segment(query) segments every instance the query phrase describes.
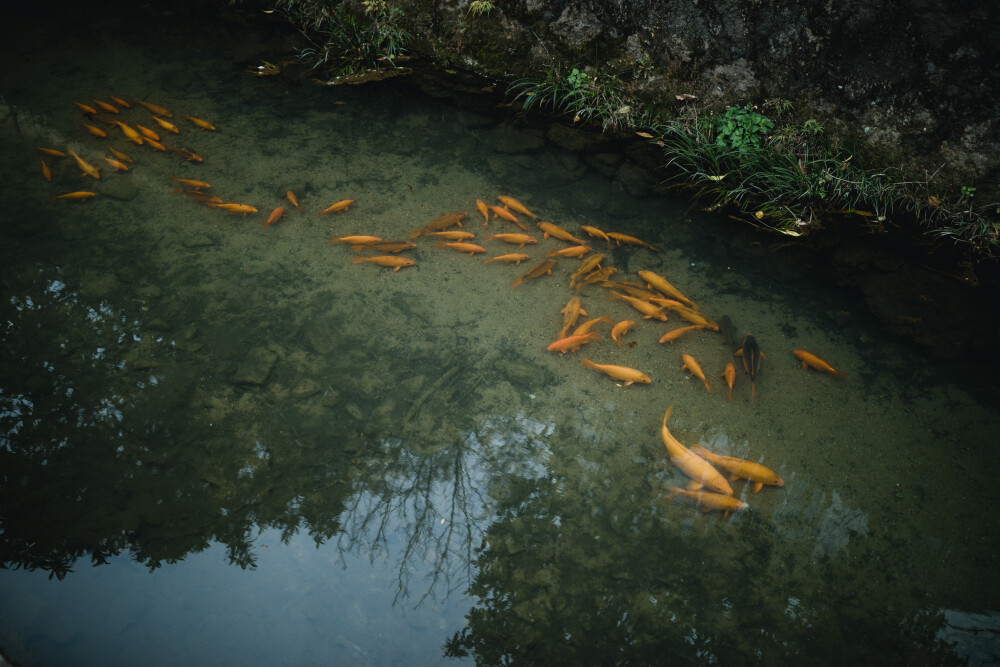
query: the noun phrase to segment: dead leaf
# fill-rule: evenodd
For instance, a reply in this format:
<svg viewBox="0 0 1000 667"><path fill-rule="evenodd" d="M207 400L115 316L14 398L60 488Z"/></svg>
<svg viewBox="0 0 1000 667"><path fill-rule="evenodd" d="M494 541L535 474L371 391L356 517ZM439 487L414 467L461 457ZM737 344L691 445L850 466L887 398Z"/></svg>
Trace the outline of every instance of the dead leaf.
<svg viewBox="0 0 1000 667"><path fill-rule="evenodd" d="M675 95L676 99L682 101L697 99L696 96L689 94L686 93L684 94Z"/></svg>
<svg viewBox="0 0 1000 667"><path fill-rule="evenodd" d="M929 196L927 201L930 206L935 207L940 206L941 200L937 197L932 195Z"/></svg>

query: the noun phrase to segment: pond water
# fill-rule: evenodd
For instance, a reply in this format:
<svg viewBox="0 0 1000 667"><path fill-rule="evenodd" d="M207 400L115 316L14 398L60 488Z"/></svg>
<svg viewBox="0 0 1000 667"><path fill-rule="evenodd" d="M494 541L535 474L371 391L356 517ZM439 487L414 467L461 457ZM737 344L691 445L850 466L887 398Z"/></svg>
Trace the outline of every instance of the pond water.
<svg viewBox="0 0 1000 667"><path fill-rule="evenodd" d="M995 664L1000 658L1000 539L991 510L998 502L997 391L986 369L943 363L886 335L853 296L790 249L652 191L620 153L578 154L554 144L530 120L465 111L424 95L401 79L360 86L319 87L306 78L249 76L244 67L282 52L257 28L136 6L97 18L69 13L5 28L8 60L0 95L3 194L0 413L2 543L0 649L19 664L227 664L646 663L671 659L697 664L843 662ZM552 274L510 285L564 242L543 238L521 250L485 235L521 230L495 219L486 231L474 201L498 204L497 195L514 196L539 216L579 235L581 224L635 236L661 248L592 244L625 281L648 269L666 277L712 318L731 317L740 335L752 332L765 355L753 396L739 359L719 332L694 331L670 346L658 338L686 322L648 320L598 285L569 288L579 260L558 258ZM785 482L755 494L744 480L732 484L748 508L725 518L667 493L688 480L668 459L659 430L670 405L669 429L682 442L769 465ZM420 236L401 271L350 260L367 255L327 239L357 233L396 241L448 212L461 210L487 255L466 256ZM76 105L111 96L142 99L173 110L179 134L164 132L137 103L120 115L205 158L201 164L127 142L116 128L105 141L89 136ZM590 317L637 321L619 349L601 323L602 340L563 356L546 350L563 324L562 308L576 295ZM174 192L172 177L205 180L224 201L254 205L260 213L230 214ZM643 370L653 382L628 386L582 366L582 358ZM72 158L46 157L35 146L69 149L103 168L99 182L80 174ZM848 377L803 370L791 352L801 347L828 360ZM128 172L111 173L106 144L134 158ZM683 353L698 360L715 391L681 369ZM731 401L719 373L732 360L739 370ZM520 266L482 260L508 251L530 255ZM98 193L83 204L49 198L79 189ZM345 213L317 214L344 198L356 200ZM202 131L179 114L209 119L218 130ZM283 204L288 215L268 228L259 223ZM51 184L41 178L41 158L54 171ZM283 200L291 189L304 211Z"/></svg>

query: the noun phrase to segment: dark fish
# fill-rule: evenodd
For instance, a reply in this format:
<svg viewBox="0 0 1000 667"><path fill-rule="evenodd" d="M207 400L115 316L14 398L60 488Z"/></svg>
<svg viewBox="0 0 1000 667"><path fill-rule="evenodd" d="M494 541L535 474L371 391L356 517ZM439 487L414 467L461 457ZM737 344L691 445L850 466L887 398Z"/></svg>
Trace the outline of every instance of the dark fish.
<svg viewBox="0 0 1000 667"><path fill-rule="evenodd" d="M735 354L741 356L745 371L749 378L751 385L751 400L753 400L755 393L755 387L754 383L760 370L761 361L765 356L760 349L755 337L751 334L746 334L741 347Z"/></svg>
<svg viewBox="0 0 1000 667"><path fill-rule="evenodd" d="M725 343L735 350L738 344L736 337L736 328L730 317L727 315L723 315L719 322L719 332L723 335Z"/></svg>

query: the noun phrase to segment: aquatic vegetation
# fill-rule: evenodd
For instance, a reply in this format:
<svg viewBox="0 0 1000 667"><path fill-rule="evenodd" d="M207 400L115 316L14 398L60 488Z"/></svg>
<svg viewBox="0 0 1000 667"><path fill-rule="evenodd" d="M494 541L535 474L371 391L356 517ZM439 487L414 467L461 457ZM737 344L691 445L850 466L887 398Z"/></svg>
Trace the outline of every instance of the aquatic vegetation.
<svg viewBox="0 0 1000 667"><path fill-rule="evenodd" d="M475 17L490 13L495 7L494 3L488 0L473 0L469 4L467 12L470 15Z"/></svg>

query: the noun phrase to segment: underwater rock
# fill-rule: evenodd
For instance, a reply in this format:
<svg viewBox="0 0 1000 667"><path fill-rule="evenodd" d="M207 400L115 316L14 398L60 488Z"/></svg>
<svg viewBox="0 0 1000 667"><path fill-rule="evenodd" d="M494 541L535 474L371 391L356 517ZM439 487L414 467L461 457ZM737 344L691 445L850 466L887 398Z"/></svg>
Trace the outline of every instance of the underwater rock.
<svg viewBox="0 0 1000 667"><path fill-rule="evenodd" d="M545 144L541 130L519 130L508 125L504 125L489 132L490 147L496 152L510 154L517 154L541 150Z"/></svg>
<svg viewBox="0 0 1000 667"><path fill-rule="evenodd" d="M545 369L531 362L524 359L515 359L510 361L501 369L506 372L508 381L513 385L529 389L533 389L550 383L552 379L551 373Z"/></svg>
<svg viewBox="0 0 1000 667"><path fill-rule="evenodd" d="M263 385L266 381L277 360L277 353L267 348L259 347L250 351L245 358L239 365L234 375L233 382L237 384Z"/></svg>
<svg viewBox="0 0 1000 667"><path fill-rule="evenodd" d="M118 201L131 201L138 195L140 188L139 182L135 179L118 178L108 180L102 179L101 196L105 196Z"/></svg>
<svg viewBox="0 0 1000 667"><path fill-rule="evenodd" d="M291 389L291 395L295 398L305 398L313 395L320 391L322 387L316 382L308 378L301 380Z"/></svg>
<svg viewBox="0 0 1000 667"><path fill-rule="evenodd" d="M651 173L639 166L631 162L625 162L618 168L616 176L618 180L628 193L634 196L639 196L649 194L656 180Z"/></svg>

